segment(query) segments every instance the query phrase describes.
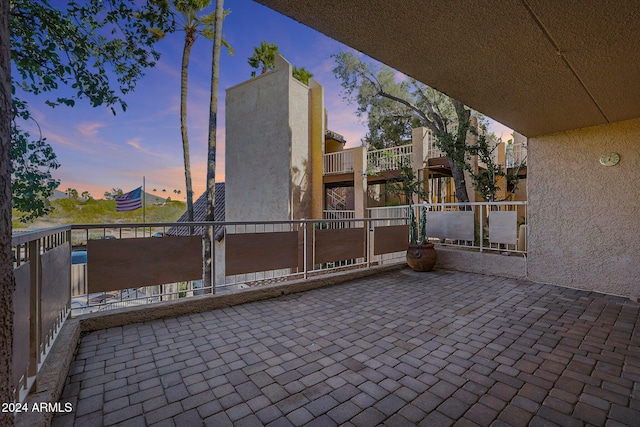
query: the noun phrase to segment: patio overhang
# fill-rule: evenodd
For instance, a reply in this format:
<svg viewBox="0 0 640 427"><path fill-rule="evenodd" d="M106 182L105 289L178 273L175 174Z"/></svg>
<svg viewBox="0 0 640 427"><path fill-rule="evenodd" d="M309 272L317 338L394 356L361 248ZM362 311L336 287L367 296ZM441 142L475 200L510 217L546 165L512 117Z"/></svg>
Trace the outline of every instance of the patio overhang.
<svg viewBox="0 0 640 427"><path fill-rule="evenodd" d="M636 28L640 19L640 3L633 0L605 0L594 2L543 0L485 0L480 2L423 0L409 0L401 2L342 0L310 1L258 0L256 1L313 28L455 98L527 136L532 137L631 119L640 117L640 35Z"/></svg>

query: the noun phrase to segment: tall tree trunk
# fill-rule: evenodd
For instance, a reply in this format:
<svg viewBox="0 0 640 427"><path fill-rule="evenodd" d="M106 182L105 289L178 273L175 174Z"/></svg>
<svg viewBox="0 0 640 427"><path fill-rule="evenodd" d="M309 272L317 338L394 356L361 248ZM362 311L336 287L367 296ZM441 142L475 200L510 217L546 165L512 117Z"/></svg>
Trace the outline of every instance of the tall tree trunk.
<svg viewBox="0 0 640 427"><path fill-rule="evenodd" d="M186 190L187 210L187 218L190 223L194 220L192 179L190 165L189 145L187 127L187 106L188 84L188 69L191 49L195 41L195 35L193 29L186 28L185 43L183 51L181 75L181 107L180 111L181 127L185 173Z"/></svg>
<svg viewBox="0 0 640 427"><path fill-rule="evenodd" d="M11 137L10 126L12 114L9 27L9 0L0 0L0 169L0 315L2 319L0 326L0 402L13 403L12 386L13 323L13 298L15 287L15 283L11 245L12 225L11 164ZM0 426L14 426L13 412L0 412Z"/></svg>
<svg viewBox="0 0 640 427"><path fill-rule="evenodd" d="M456 194L456 198L458 202L462 203L469 202L465 178L464 170L453 160L449 159Z"/></svg>
<svg viewBox="0 0 640 427"><path fill-rule="evenodd" d="M222 22L224 17L223 0L216 0L216 8L212 62L211 96L210 105L208 150L207 171L207 193L206 216L206 221L214 221L215 191L216 148L216 144L219 75L220 59L220 55L222 43ZM212 285L212 293L215 293L214 267L213 250L214 234L215 232L214 227L207 227L205 235L205 253L204 286Z"/></svg>
<svg viewBox="0 0 640 427"><path fill-rule="evenodd" d="M455 142L455 159L449 159L451 168L452 176L454 180L457 202L464 203L469 202L464 171L465 173L466 158L468 149L467 144L467 135L470 128L470 119L471 111L465 107L463 103L451 98L452 103L456 111L458 122L458 127Z"/></svg>

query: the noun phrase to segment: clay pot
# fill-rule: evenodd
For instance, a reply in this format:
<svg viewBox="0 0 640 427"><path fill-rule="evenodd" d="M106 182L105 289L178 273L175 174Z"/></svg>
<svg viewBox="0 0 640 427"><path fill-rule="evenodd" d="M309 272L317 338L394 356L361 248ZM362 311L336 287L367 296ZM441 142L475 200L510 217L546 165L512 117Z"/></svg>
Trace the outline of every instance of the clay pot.
<svg viewBox="0 0 640 427"><path fill-rule="evenodd" d="M421 245L409 245L406 255L406 259L409 266L416 271L431 271L433 268L437 260L437 254L433 243L426 243Z"/></svg>

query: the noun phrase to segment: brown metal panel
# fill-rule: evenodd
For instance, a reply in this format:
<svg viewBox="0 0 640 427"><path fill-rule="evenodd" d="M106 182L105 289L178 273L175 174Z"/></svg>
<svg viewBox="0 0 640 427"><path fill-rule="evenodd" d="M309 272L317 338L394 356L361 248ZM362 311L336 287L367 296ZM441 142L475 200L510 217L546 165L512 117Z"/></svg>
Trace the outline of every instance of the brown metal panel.
<svg viewBox="0 0 640 427"><path fill-rule="evenodd" d="M29 347L30 341L30 266L27 262L14 270L16 285L13 304L14 308L13 338L13 364L12 383L13 387L17 387L20 377L27 372L30 356Z"/></svg>
<svg viewBox="0 0 640 427"><path fill-rule="evenodd" d="M197 280L202 278L202 236L176 236L175 237L115 239L103 240L88 240L87 245L87 265L88 287L89 293L111 291L137 287L163 284L189 280Z"/></svg>
<svg viewBox="0 0 640 427"><path fill-rule="evenodd" d="M315 263L318 264L335 261L365 257L365 235L364 228L351 228L349 229L337 229L315 230Z"/></svg>
<svg viewBox="0 0 640 427"><path fill-rule="evenodd" d="M226 234L225 255L226 275L232 275L288 268L297 268L298 262L298 231L291 232L248 233L238 234Z"/></svg>
<svg viewBox="0 0 640 427"><path fill-rule="evenodd" d="M42 254L41 262L42 268L41 311L41 326L40 331L42 340L53 329L61 318L61 314L67 305L70 295L70 288L71 254L70 243L67 242L59 246Z"/></svg>
<svg viewBox="0 0 640 427"><path fill-rule="evenodd" d="M349 172L347 173L341 173L325 175L323 177L323 182L329 186L332 184L341 184L349 182L353 184L354 178L354 172Z"/></svg>
<svg viewBox="0 0 640 427"><path fill-rule="evenodd" d="M374 255L403 251L407 249L409 238L409 225L397 225L395 226L390 226L376 227L374 234Z"/></svg>

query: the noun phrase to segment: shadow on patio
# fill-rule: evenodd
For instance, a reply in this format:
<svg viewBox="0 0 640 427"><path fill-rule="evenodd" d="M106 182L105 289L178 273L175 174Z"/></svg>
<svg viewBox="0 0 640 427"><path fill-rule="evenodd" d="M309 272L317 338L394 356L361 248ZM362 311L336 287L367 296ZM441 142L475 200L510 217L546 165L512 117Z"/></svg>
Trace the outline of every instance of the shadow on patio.
<svg viewBox="0 0 640 427"><path fill-rule="evenodd" d="M468 425L638 425L640 418L640 305L624 298L492 276L446 271L418 273L403 269L307 292L205 312L96 331L82 337L60 402L72 402L74 412L55 416L52 426L149 425L185 426L336 425L423 425L427 426Z"/></svg>

